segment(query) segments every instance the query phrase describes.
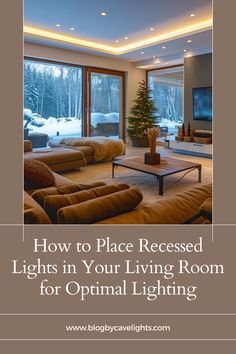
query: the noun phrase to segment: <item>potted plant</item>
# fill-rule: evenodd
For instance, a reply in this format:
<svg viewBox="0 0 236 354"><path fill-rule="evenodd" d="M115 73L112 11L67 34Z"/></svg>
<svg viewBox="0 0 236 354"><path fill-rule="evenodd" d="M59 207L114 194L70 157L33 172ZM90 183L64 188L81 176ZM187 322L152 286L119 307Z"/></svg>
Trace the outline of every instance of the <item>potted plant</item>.
<svg viewBox="0 0 236 354"><path fill-rule="evenodd" d="M149 147L148 129L153 128L155 125L156 118L157 108L154 102L151 97L151 91L146 85L144 80L139 83L139 87L137 91L137 98L133 101L134 103L130 111L130 115L128 118L128 130L127 128L128 135L132 142L132 146L145 147Z"/></svg>

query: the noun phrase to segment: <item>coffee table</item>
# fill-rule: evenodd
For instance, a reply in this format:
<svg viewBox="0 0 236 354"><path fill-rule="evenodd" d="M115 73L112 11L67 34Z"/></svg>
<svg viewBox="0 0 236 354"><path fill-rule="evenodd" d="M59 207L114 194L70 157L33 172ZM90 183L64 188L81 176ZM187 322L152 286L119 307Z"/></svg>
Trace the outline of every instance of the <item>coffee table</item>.
<svg viewBox="0 0 236 354"><path fill-rule="evenodd" d="M126 158L112 161L112 178L114 178L115 167L121 166L127 168L152 175L157 177L157 182L159 182L159 195L163 195L164 177L177 173L188 170L193 170L198 169L198 182L201 183L201 176L202 166L198 163L194 163L182 160L166 157L162 159L160 164L154 165L149 165L144 163L144 156L138 157Z"/></svg>

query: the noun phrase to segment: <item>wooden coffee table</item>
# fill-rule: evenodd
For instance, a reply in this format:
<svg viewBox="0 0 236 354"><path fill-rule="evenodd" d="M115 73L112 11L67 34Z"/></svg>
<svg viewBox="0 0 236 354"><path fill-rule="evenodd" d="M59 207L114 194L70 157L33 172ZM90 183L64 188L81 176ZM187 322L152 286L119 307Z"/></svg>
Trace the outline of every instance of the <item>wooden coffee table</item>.
<svg viewBox="0 0 236 354"><path fill-rule="evenodd" d="M198 169L198 182L201 183L201 172L202 168L201 164L195 163L190 162L182 160L165 157L165 158L161 159L161 163L157 165L149 165L144 163L144 156L138 157L127 158L116 160L112 162L112 178L114 178L115 167L121 166L127 168L152 175L157 177L157 182L159 182L159 195L163 195L163 189L164 177L177 173L188 170L193 170Z"/></svg>

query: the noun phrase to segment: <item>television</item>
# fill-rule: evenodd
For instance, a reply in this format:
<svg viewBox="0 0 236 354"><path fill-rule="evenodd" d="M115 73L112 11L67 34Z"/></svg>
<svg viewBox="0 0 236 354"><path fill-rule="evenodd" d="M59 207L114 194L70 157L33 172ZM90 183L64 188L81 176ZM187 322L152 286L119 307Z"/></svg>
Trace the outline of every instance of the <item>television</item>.
<svg viewBox="0 0 236 354"><path fill-rule="evenodd" d="M208 121L212 121L212 87L200 87L198 88L193 88L193 119L195 120Z"/></svg>

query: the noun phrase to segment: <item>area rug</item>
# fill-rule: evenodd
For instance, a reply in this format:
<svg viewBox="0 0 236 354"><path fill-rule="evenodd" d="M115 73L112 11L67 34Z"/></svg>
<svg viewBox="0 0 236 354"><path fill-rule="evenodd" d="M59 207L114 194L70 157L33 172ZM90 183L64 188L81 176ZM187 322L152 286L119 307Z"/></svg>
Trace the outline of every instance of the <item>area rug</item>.
<svg viewBox="0 0 236 354"><path fill-rule="evenodd" d="M115 178L112 180L112 163L110 162L93 164L83 167L80 171L74 171L65 173L62 175L76 183L90 183L96 181L102 181L108 184L121 183L126 183L132 186L137 186L142 192L145 200L151 202L164 197L174 195L180 192L199 185L198 180L198 171L196 170L190 172L186 171L175 174L164 178L164 195L159 197L157 179L153 176L140 172L121 167L115 168ZM160 148L161 155L188 161L200 163L202 164L202 183L212 183L212 161L211 159L187 155L175 154L170 149ZM126 157L139 156L148 150L137 148L127 148L126 153Z"/></svg>

